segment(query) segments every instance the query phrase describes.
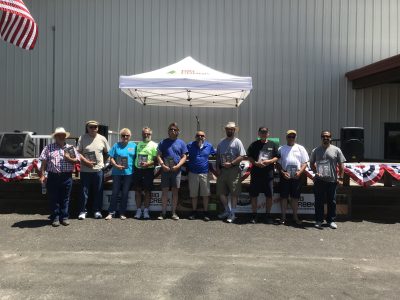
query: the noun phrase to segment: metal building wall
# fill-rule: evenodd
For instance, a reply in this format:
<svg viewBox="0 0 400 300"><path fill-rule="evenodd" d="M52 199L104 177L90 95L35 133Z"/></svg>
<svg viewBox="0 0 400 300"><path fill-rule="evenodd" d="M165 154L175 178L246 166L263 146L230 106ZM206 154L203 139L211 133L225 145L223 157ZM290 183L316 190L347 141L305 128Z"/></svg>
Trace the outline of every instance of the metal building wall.
<svg viewBox="0 0 400 300"><path fill-rule="evenodd" d="M366 157L383 158L383 122L400 122L400 85L388 85L355 91L344 76L345 72L396 54L400 53L400 2L395 0L78 0L36 0L27 2L39 26L39 40L34 51L28 52L0 42L0 130L28 129L42 133L49 133L53 127L52 108L54 86L54 126L63 125L75 135L81 134L85 119L96 119L116 130L119 102L121 106L121 126L134 129L134 139L138 139L142 125L150 125L154 130L154 139L165 137L167 123L177 121L182 129L182 136L186 141L193 137L196 126L195 115L199 116L202 125L212 142L217 142L223 134L222 127L226 121L235 120L238 112L240 129L239 136L247 146L255 137L257 128L261 123L271 128L272 136L284 137L284 130L295 127L299 133L299 139L309 150L319 143L319 132L328 127L337 137L342 126L365 126ZM239 109L203 109L143 107L124 96L118 89L119 74L132 74L144 72L170 64L189 55L215 69L232 74L253 77L254 88L251 95ZM51 26L55 26L55 41Z"/></svg>

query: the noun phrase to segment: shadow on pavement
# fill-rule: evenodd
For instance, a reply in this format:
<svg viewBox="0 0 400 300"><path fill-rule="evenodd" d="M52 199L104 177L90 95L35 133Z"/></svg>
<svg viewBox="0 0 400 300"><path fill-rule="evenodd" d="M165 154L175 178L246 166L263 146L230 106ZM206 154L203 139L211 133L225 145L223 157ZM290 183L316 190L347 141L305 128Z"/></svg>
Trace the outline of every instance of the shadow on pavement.
<svg viewBox="0 0 400 300"><path fill-rule="evenodd" d="M49 220L43 219L38 219L36 220L28 220L20 221L15 223L10 227L17 228L38 228L50 225Z"/></svg>

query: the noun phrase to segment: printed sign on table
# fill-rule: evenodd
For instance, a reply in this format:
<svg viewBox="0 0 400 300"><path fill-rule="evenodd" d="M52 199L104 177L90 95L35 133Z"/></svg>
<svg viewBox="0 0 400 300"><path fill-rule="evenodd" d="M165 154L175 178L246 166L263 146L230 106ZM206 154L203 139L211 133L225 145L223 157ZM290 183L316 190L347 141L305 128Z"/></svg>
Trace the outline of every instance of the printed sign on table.
<svg viewBox="0 0 400 300"><path fill-rule="evenodd" d="M161 199L162 191L152 191L151 193L151 197L149 209L151 211L161 211L162 209L162 201ZM127 211L136 211L135 193L134 191L130 191L128 195ZM102 209L104 210L108 210L112 195L112 191L110 190L104 190L103 197L103 204ZM172 194L170 191L168 195L167 211L171 211L171 204ZM117 204L117 210L118 210L120 198L120 194L118 197Z"/></svg>

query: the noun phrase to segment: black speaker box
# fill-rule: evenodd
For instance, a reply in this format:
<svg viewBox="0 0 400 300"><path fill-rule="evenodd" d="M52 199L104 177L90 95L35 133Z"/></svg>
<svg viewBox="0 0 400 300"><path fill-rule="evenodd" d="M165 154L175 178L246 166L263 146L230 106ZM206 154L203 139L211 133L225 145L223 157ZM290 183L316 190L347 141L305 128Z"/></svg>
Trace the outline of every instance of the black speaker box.
<svg viewBox="0 0 400 300"><path fill-rule="evenodd" d="M364 128L360 127L342 127L341 130L340 135L341 149L348 163L349 162L361 162L364 158Z"/></svg>

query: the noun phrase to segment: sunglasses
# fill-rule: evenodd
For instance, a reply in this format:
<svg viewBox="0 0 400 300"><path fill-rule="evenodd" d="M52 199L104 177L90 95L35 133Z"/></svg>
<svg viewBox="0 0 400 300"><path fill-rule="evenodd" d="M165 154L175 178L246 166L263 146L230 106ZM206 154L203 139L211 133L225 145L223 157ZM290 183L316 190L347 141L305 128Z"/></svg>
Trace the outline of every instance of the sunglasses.
<svg viewBox="0 0 400 300"><path fill-rule="evenodd" d="M259 133L265 134L269 132L266 130L261 130L260 129Z"/></svg>
<svg viewBox="0 0 400 300"><path fill-rule="evenodd" d="M99 127L97 126L90 126L87 128L93 129L97 129Z"/></svg>
<svg viewBox="0 0 400 300"><path fill-rule="evenodd" d="M331 136L329 135L321 135L321 138L331 138Z"/></svg>
<svg viewBox="0 0 400 300"><path fill-rule="evenodd" d="M175 128L169 128L169 132L170 131L178 132L179 130Z"/></svg>
<svg viewBox="0 0 400 300"><path fill-rule="evenodd" d="M291 139L295 139L297 137L294 135L288 135L287 138Z"/></svg>
<svg viewBox="0 0 400 300"><path fill-rule="evenodd" d="M127 135L121 134L121 137L126 138L126 137L130 137L130 135Z"/></svg>
<svg viewBox="0 0 400 300"><path fill-rule="evenodd" d="M196 137L205 137L205 135L196 135Z"/></svg>

